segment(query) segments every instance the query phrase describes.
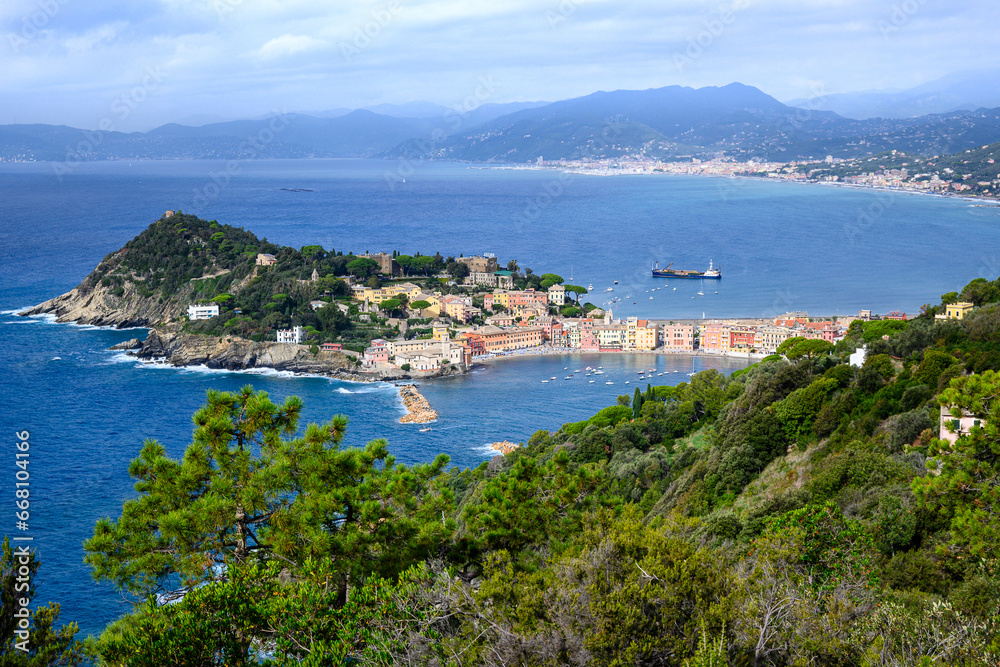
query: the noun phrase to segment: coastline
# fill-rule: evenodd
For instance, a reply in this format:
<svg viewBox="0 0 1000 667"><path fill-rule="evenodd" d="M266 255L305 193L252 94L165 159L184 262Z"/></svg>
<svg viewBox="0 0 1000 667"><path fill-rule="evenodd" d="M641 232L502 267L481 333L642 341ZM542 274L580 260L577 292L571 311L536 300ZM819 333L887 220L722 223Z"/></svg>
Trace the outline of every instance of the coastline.
<svg viewBox="0 0 1000 667"><path fill-rule="evenodd" d="M647 172L599 170L576 169L554 166L533 166L529 169L542 170L547 169L569 174L592 176L686 176L764 182L775 182L848 188L896 194L907 194L964 200L974 203L991 202L982 206L989 208L1000 208L1000 194L988 196L974 196L957 192L931 192L920 189L896 188L884 186L805 179L773 178L732 174L658 172ZM519 167L512 166L507 169L516 169Z"/></svg>

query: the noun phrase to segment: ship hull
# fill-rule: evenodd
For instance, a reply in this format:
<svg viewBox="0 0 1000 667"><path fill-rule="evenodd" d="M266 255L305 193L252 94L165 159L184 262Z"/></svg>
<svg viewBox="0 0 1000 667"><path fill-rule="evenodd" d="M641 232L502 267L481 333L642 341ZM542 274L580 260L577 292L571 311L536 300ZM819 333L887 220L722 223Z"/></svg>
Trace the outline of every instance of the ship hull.
<svg viewBox="0 0 1000 667"><path fill-rule="evenodd" d="M684 271L668 270L652 269L652 277L677 278L692 278L715 279L721 279L721 274L717 274L707 275L703 272L693 271Z"/></svg>

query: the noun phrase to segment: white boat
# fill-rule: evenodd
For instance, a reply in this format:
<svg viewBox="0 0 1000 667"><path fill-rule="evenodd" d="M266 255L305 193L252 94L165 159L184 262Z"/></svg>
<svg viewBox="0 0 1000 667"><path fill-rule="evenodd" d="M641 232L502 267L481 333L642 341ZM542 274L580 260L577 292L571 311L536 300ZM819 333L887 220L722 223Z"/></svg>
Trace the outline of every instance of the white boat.
<svg viewBox="0 0 1000 667"><path fill-rule="evenodd" d="M697 295L702 296L704 295L704 293L703 291L699 291L698 293L697 291Z"/></svg>
<svg viewBox="0 0 1000 667"><path fill-rule="evenodd" d="M611 381L607 381L606 384L607 385L612 385L615 383Z"/></svg>
<svg viewBox="0 0 1000 667"><path fill-rule="evenodd" d="M593 383L596 381L592 380L589 380L589 383Z"/></svg>
<svg viewBox="0 0 1000 667"><path fill-rule="evenodd" d="M653 300L653 296L651 296L650 295L649 300Z"/></svg>
<svg viewBox="0 0 1000 667"><path fill-rule="evenodd" d="M423 428L419 429L419 432L428 432L432 430L431 427L425 427L427 428Z"/></svg>
<svg viewBox="0 0 1000 667"><path fill-rule="evenodd" d="M671 291L675 291L678 289L675 287L671 289L673 290Z"/></svg>
<svg viewBox="0 0 1000 667"><path fill-rule="evenodd" d="M543 380L540 382L544 383L548 383L550 381L548 380Z"/></svg>
<svg viewBox="0 0 1000 667"><path fill-rule="evenodd" d="M556 376L552 376L551 375L550 380L556 380L557 378Z"/></svg>

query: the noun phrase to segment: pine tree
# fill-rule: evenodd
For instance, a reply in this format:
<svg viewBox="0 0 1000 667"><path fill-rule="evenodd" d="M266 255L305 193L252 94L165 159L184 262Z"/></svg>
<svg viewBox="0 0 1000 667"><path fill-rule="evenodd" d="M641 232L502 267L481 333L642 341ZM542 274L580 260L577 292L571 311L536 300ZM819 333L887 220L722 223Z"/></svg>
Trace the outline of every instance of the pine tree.
<svg viewBox="0 0 1000 667"><path fill-rule="evenodd" d="M140 497L125 502L119 519L101 519L84 547L95 578L107 580L124 590L145 595L175 584L178 576L184 586L219 577L225 566L244 563L259 554L277 557L293 567L313 557L331 558L340 576L341 599L346 599L348 583L374 573L391 577L437 548L450 536L455 524L441 519L452 512L452 495L433 481L449 459L442 454L431 464L409 467L395 465L384 440L374 440L361 449L340 449L348 419L338 415L322 426L311 423L300 437L294 438L302 408L301 399L290 396L281 407L249 385L236 394L209 390L207 404L194 415L194 439L180 462L169 458L161 444L149 439L129 468Z"/></svg>

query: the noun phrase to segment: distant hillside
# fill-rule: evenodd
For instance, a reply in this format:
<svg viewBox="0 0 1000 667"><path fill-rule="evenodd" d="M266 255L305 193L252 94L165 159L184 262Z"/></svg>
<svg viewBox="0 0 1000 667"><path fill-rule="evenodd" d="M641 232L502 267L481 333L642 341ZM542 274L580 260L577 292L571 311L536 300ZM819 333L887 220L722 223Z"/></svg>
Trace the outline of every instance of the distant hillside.
<svg viewBox="0 0 1000 667"><path fill-rule="evenodd" d="M791 106L832 111L851 119L886 118L912 118L926 115L1000 107L1000 70L961 73L942 78L910 89L898 92L866 91L827 95L819 98L791 100L787 103Z"/></svg>
<svg viewBox="0 0 1000 667"><path fill-rule="evenodd" d="M822 158L830 154L840 157L862 157L894 149L926 154L954 153L1000 139L1000 110L930 116L915 119L854 121L826 111L807 111L786 106L755 88L738 84L696 89L673 86L654 90L602 92L504 116L473 130L457 134L426 149L426 143L410 141L389 152L409 156L478 161L521 162L543 159L611 158L627 155L669 159L686 156L711 157L723 153L736 157L785 161Z"/></svg>
<svg viewBox="0 0 1000 667"><path fill-rule="evenodd" d="M0 160L203 159L231 159L363 157L438 159L489 162L524 162L547 159L614 158L626 155L668 159L725 156L787 162L820 160L829 155L839 158L862 158L893 150L924 155L952 154L1000 141L1000 108L960 111L902 119L851 120L829 111L799 109L787 106L753 87L736 84L698 89L676 86L639 91L598 92L583 97L551 103L484 104L464 114L425 104L377 107L382 113L366 110L320 112L321 117L304 114L285 114L269 118L213 123L196 127L168 124L145 133L100 132L45 125L0 125ZM422 117L402 117L400 113L419 113Z"/></svg>

